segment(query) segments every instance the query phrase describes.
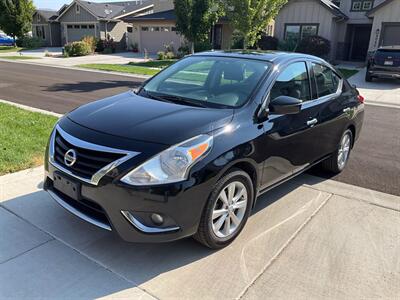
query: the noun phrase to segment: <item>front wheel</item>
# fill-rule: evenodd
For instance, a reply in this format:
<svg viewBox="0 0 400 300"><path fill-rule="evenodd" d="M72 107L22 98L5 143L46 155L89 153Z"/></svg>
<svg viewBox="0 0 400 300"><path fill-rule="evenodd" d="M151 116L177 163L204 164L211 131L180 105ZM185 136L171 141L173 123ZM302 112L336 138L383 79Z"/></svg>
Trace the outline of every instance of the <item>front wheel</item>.
<svg viewBox="0 0 400 300"><path fill-rule="evenodd" d="M353 141L353 136L352 131L348 129L343 134L339 144L338 148L332 156L326 160L322 162L322 168L330 172L337 173L342 172L346 165L348 161L350 154Z"/></svg>
<svg viewBox="0 0 400 300"><path fill-rule="evenodd" d="M235 169L220 179L211 194L203 212L199 225L198 230L194 237L198 241L209 248L218 249L226 246L232 242L239 234L246 223L251 210L254 195L252 182L250 176L241 170Z"/></svg>

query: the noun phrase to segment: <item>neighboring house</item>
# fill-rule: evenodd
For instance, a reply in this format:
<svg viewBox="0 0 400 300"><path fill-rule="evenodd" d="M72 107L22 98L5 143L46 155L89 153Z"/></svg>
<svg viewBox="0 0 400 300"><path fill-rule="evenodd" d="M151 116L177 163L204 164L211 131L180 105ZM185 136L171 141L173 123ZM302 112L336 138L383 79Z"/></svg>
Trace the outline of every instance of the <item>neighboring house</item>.
<svg viewBox="0 0 400 300"><path fill-rule="evenodd" d="M61 41L60 24L56 20L58 16L58 12L53 10L36 10L33 16L32 23L32 36L37 37L43 40L43 45L48 47L52 47L61 46Z"/></svg>
<svg viewBox="0 0 400 300"><path fill-rule="evenodd" d="M75 0L58 16L57 20L61 26L61 38L63 44L80 40L85 36L94 36L100 39L113 39L117 44L118 50L126 50L127 24L120 19L129 15L153 13L153 4L149 1L142 0L106 3L98 3Z"/></svg>
<svg viewBox="0 0 400 300"><path fill-rule="evenodd" d="M396 44L400 44L400 0L338 0L334 1L326 0L290 0L282 9L275 20L275 35L278 39L283 40L293 38L301 38L308 35L319 35L329 40L332 48L329 59L334 60L365 60L368 52L374 50L381 45Z"/></svg>

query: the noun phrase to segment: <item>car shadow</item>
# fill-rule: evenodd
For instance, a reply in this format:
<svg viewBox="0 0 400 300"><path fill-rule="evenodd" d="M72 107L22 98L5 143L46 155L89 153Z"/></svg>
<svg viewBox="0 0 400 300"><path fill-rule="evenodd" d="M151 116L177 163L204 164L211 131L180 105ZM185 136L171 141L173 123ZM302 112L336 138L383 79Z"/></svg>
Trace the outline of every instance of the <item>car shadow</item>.
<svg viewBox="0 0 400 300"><path fill-rule="evenodd" d="M211 256L216 256L214 260L219 260L222 254L229 257L236 246L236 251L243 251L249 239L245 230L231 246L217 251L206 248L190 238L168 243L151 244L128 243L121 240L116 234L99 229L85 222L70 214L60 207L43 190L4 201L1 205L48 234L56 240L82 254L93 262L128 280L132 285L131 287L142 285L156 277L162 276L174 270L180 269L184 270L189 266ZM262 212L266 212L278 200L305 184L310 185L317 184L325 179L306 175L302 175L287 182L271 190L258 198L250 220ZM91 297L100 297L114 294L127 288L110 288L109 284L100 280L92 288ZM58 277L59 269L46 268L46 275L36 283L38 290L41 285L60 285ZM63 277L68 286L68 280L73 281L76 272L81 273L79 268L75 270L67 269ZM35 274L36 270L31 270L32 266L28 265L19 267L24 272L31 272ZM48 260L60 258L56 255L46 254ZM269 230L265 224L260 224L263 232ZM52 261L49 265L57 265L59 261ZM281 210L286 210L287 206L283 205ZM38 187L42 187L42 183L38 183Z"/></svg>
<svg viewBox="0 0 400 300"><path fill-rule="evenodd" d="M57 92L64 91L62 92L81 93L85 93L92 92L100 90L113 89L121 88L123 87L129 89L134 89L139 87L142 83L142 81L136 80L133 77L132 80L111 80L89 81L85 81L65 83L61 83L50 86L42 86L43 89L48 92Z"/></svg>

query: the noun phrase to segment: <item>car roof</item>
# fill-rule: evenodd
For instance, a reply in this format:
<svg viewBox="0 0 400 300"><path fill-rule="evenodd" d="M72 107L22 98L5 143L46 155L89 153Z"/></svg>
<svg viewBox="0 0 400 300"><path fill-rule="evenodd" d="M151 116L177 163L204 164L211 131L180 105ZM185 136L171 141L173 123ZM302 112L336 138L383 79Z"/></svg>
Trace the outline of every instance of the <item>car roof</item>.
<svg viewBox="0 0 400 300"><path fill-rule="evenodd" d="M242 58L267 61L274 63L278 63L284 61L301 58L304 59L310 59L325 62L325 61L318 57L301 53L277 51L242 50L211 50L213 51L199 52L192 55L195 56L206 56L223 57Z"/></svg>

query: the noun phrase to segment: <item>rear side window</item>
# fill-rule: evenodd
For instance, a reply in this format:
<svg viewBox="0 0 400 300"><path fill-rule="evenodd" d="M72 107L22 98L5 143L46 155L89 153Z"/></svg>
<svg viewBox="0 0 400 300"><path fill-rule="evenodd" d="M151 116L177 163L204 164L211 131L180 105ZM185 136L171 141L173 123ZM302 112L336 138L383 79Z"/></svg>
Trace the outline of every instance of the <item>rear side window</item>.
<svg viewBox="0 0 400 300"><path fill-rule="evenodd" d="M271 90L270 95L271 100L272 100L282 95L293 97L305 101L310 100L310 83L306 65L305 62L298 62L290 65L279 75Z"/></svg>
<svg viewBox="0 0 400 300"><path fill-rule="evenodd" d="M321 97L336 93L338 89L340 81L340 77L329 68L325 66L318 64L312 63L312 65L317 91L318 97Z"/></svg>

